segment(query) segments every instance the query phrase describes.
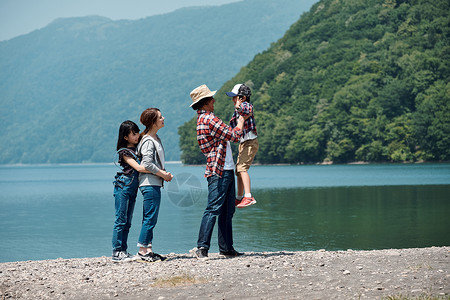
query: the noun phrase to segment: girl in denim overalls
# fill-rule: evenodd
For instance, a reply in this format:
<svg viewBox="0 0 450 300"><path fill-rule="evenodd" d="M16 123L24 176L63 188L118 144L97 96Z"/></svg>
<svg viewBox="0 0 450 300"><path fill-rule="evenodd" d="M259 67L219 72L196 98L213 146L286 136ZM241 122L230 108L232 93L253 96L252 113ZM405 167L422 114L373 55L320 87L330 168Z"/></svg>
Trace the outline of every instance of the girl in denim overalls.
<svg viewBox="0 0 450 300"><path fill-rule="evenodd" d="M115 177L114 186L115 208L115 219L113 231L112 244L113 251L112 256L112 262L118 262L131 260L132 256L127 251L127 241L133 215L139 183L139 172L149 173L144 167L140 165L140 160L136 154L136 146L140 139L139 128L134 122L127 120L122 123L119 129L119 135L117 145L117 152L119 156L118 161L122 170Z"/></svg>

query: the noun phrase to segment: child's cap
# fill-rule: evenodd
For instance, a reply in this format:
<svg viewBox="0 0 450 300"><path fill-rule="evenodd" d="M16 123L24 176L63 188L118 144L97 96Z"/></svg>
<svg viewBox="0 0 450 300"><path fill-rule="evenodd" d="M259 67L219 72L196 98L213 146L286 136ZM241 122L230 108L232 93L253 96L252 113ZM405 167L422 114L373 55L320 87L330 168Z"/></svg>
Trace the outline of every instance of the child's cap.
<svg viewBox="0 0 450 300"><path fill-rule="evenodd" d="M251 97L251 91L249 87L243 84L236 84L233 88L231 92L226 92L226 95L230 97L241 96Z"/></svg>

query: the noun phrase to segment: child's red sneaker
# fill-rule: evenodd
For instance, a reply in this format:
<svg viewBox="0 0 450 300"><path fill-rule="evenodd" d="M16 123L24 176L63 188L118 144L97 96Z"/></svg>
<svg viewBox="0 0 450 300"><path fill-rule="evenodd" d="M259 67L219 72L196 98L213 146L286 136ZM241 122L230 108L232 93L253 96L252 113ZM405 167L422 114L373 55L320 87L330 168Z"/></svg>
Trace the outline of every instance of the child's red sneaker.
<svg viewBox="0 0 450 300"><path fill-rule="evenodd" d="M251 205L256 204L256 199L255 201L254 197L244 197L241 202L237 205L236 206L236 207L241 208L246 207Z"/></svg>

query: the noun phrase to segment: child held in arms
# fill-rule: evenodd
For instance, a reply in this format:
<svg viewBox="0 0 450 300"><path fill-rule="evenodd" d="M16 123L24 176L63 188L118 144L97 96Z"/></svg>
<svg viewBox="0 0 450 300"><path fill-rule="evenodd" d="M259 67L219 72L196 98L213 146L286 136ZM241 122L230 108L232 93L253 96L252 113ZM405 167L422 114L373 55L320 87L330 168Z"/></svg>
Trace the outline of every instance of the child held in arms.
<svg viewBox="0 0 450 300"><path fill-rule="evenodd" d="M251 190L251 183L248 171L258 150L259 146L257 138L257 133L255 120L253 116L253 105L250 103L251 89L244 84L236 84L231 91L226 93L227 96L232 97L235 109L234 113L230 121L230 125L234 128L240 115L245 116L250 115L244 123L243 133L244 134L240 141L239 148L239 152L236 165L236 174L237 178L238 194L235 201L236 207L241 208L255 204L256 200L252 197Z"/></svg>

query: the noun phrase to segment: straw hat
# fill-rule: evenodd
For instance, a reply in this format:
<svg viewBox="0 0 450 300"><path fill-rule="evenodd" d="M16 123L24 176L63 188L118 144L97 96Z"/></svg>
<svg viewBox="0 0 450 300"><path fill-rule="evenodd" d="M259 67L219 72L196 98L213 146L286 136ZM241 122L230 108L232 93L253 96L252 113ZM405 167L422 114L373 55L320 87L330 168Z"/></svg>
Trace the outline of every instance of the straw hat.
<svg viewBox="0 0 450 300"><path fill-rule="evenodd" d="M198 102L204 98L211 97L215 95L216 91L210 91L210 89L204 84L191 91L190 96L193 102L190 106L191 107Z"/></svg>

